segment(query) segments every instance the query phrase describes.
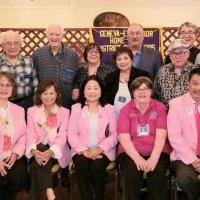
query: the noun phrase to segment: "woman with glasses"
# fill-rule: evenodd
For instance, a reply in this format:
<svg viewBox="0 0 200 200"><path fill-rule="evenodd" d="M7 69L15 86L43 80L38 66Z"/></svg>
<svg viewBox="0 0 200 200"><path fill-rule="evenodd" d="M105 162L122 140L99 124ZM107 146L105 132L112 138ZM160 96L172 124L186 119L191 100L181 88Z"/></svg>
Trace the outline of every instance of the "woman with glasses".
<svg viewBox="0 0 200 200"><path fill-rule="evenodd" d="M155 97L163 103L168 106L169 100L182 95L187 92L188 88L188 77L191 70L197 67L195 65L188 61L189 55L190 55L188 43L184 40L182 39L175 39L169 46L168 51L171 61L171 63L165 65L160 68L156 76L154 83L154 91Z"/></svg>
<svg viewBox="0 0 200 200"><path fill-rule="evenodd" d="M153 85L151 80L147 77L142 76L135 79L131 84L130 88L132 100L121 109L119 115L117 129L119 142L118 157L120 165L121 165L124 177L124 200L138 200L142 184L143 174L146 173L147 177L147 187L148 199L155 200L161 199L163 200L167 200L167 180L166 173L170 163L169 156L170 150L170 146L167 140L167 129L166 120L167 114L165 105L151 98L153 91Z"/></svg>
<svg viewBox="0 0 200 200"><path fill-rule="evenodd" d="M23 108L17 105L10 102L9 99L15 92L15 83L14 79L10 73L6 72L0 72L0 200L14 200L18 192L27 184L28 176L27 165L27 161L24 155L25 154L26 136L26 132L25 113Z"/></svg>
<svg viewBox="0 0 200 200"><path fill-rule="evenodd" d="M196 58L198 54L199 52L200 54L200 49L194 46L194 44L197 38L198 34L198 27L194 24L190 22L184 22L179 28L178 33L178 37L186 41L189 47L188 48L190 52L190 54L188 60L189 61L193 63L195 63ZM166 64L170 63L171 62L169 54L166 58L165 63Z"/></svg>
<svg viewBox="0 0 200 200"><path fill-rule="evenodd" d="M107 98L107 102L113 105L114 105L116 114L118 116L120 110L126 103L130 101L131 97L130 91L129 90L131 82L136 78L140 76L145 76L149 77L149 76L148 72L133 67L133 54L130 48L121 46L121 47L117 48L116 52L114 52L113 57L117 68L118 69L108 75L107 76L105 80L105 90Z"/></svg>
<svg viewBox="0 0 200 200"><path fill-rule="evenodd" d="M95 43L89 43L85 48L84 53L83 51L83 56L86 62L84 65L79 68L77 78L77 84L79 89L74 89L72 95L72 99L76 100L77 99L79 94L79 90L81 87L84 81L91 75L95 75L99 77L103 82L104 84L104 80L105 78L108 74L116 69L115 67L108 65L102 62L101 61L103 54L101 50L100 46Z"/></svg>

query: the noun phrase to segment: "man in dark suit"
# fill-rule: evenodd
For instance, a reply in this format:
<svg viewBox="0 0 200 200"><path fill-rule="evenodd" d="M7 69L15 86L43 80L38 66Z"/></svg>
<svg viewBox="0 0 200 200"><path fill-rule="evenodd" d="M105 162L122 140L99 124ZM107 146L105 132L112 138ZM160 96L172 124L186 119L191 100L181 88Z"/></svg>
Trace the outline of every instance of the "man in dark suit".
<svg viewBox="0 0 200 200"><path fill-rule="evenodd" d="M163 65L163 61L162 56L160 52L153 49L148 48L143 46L144 35L144 31L142 26L141 25L137 23L133 23L128 29L127 34L128 43L129 47L132 51L134 55L133 66L135 66L137 68L147 71L150 75L153 81L159 68Z"/></svg>

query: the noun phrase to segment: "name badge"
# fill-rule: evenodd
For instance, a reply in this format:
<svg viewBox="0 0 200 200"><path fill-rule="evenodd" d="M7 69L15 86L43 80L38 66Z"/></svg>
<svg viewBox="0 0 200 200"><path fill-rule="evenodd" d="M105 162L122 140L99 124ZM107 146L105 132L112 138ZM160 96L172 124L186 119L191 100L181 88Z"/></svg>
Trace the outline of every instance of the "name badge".
<svg viewBox="0 0 200 200"><path fill-rule="evenodd" d="M148 136L149 134L149 125L147 124L139 124L137 127L137 136Z"/></svg>
<svg viewBox="0 0 200 200"><path fill-rule="evenodd" d="M124 103L126 102L126 97L120 96L119 95L118 100L119 102Z"/></svg>

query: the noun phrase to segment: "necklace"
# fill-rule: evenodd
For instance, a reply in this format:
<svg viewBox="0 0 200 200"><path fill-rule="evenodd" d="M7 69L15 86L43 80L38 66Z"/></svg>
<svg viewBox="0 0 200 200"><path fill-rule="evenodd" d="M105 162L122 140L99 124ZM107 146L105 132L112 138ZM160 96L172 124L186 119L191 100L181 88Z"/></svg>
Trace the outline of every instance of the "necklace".
<svg viewBox="0 0 200 200"><path fill-rule="evenodd" d="M129 75L131 74L127 73L129 74L125 73L122 73L121 71L120 76L120 81L123 82L127 83L129 80Z"/></svg>

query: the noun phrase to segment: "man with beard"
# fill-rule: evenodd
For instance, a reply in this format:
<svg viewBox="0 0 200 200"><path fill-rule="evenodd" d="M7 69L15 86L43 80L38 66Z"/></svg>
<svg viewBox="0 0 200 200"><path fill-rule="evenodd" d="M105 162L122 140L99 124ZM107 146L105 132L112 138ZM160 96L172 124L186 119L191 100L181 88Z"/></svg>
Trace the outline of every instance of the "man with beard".
<svg viewBox="0 0 200 200"><path fill-rule="evenodd" d="M154 80L155 77L158 70L163 64L163 60L160 52L153 49L148 48L143 46L144 36L144 31L142 25L141 25L137 23L134 23L128 28L127 33L127 38L129 47L132 51L134 55L133 66L139 69L141 69L148 72L150 75L152 80Z"/></svg>

